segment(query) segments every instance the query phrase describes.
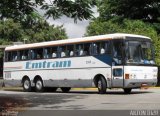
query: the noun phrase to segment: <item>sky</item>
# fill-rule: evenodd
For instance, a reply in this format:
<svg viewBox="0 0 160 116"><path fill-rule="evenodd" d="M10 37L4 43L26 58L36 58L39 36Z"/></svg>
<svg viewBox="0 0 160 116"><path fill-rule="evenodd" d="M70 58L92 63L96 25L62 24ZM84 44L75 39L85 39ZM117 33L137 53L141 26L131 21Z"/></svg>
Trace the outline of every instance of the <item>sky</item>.
<svg viewBox="0 0 160 116"><path fill-rule="evenodd" d="M89 24L89 20L77 21L77 23L74 22L74 20L65 16L62 16L60 19L54 20L51 18L47 19L47 22L52 25L53 23L56 27L56 25L59 26L63 25L64 29L65 28L68 38L78 38L83 37L86 31L86 28ZM94 16L97 17L99 15L96 8L93 8ZM44 13L44 11L40 10L39 10L43 15ZM50 3L50 0L46 0L47 3Z"/></svg>
<svg viewBox="0 0 160 116"><path fill-rule="evenodd" d="M86 31L86 28L89 24L89 20L77 21L77 23L74 23L74 20L70 18L65 17L67 16L62 16L60 19L54 20L51 18L47 19L47 21L51 24L58 25L60 25L58 26L63 25L64 29L65 28L68 38L76 38L83 37Z"/></svg>

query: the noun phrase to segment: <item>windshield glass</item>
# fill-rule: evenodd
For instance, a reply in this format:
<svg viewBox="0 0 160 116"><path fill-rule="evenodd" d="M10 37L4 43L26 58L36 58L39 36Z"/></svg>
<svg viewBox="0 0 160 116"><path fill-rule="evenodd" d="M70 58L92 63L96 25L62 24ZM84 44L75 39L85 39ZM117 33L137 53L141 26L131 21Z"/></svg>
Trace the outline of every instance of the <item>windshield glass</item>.
<svg viewBox="0 0 160 116"><path fill-rule="evenodd" d="M155 64L154 59L152 44L153 43L146 41L148 42L140 41L127 41L126 44L127 48L126 46L126 49L127 63L144 64Z"/></svg>

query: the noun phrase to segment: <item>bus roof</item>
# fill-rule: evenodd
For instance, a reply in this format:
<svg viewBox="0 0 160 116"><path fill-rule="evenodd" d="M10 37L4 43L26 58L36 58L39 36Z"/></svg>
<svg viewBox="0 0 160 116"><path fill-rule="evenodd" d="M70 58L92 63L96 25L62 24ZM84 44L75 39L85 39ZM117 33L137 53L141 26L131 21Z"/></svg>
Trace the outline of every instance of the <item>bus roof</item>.
<svg viewBox="0 0 160 116"><path fill-rule="evenodd" d="M88 42L102 40L117 39L123 39L121 38L125 39L127 37L132 37L141 38L150 39L150 38L145 36L132 34L119 33L116 33L112 34L100 35L96 36L84 37L80 38L68 39L62 40L52 41L44 42L34 43L28 44L16 45L10 46L5 48L6 51L13 50L23 49L32 48L44 47L58 45L71 44L75 43Z"/></svg>

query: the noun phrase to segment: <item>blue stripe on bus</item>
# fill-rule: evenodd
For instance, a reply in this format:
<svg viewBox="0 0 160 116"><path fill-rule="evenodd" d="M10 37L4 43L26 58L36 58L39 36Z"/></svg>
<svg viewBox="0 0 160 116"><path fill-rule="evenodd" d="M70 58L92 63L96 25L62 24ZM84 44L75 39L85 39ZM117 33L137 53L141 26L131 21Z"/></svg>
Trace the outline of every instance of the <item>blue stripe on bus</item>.
<svg viewBox="0 0 160 116"><path fill-rule="evenodd" d="M111 66L112 64L112 57L108 55L99 55L95 56L92 57L94 57L102 62Z"/></svg>

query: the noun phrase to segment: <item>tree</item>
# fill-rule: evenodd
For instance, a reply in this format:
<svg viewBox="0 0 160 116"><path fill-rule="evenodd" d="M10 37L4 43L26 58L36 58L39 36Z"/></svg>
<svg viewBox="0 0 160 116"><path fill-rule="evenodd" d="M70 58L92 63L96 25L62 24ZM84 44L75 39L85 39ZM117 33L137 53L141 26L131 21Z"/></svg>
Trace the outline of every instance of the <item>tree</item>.
<svg viewBox="0 0 160 116"><path fill-rule="evenodd" d="M44 20L40 20L35 24L31 26L33 27L27 28L25 29L22 25L21 23L17 23L12 20L14 19L7 19L9 20L1 21L0 22L0 44L12 44L10 43L18 41L22 41L26 38L29 43L33 42L37 42L48 41L62 39L66 39L67 37L66 32L65 34L65 29L63 29L63 26L59 26L55 27L54 25L50 25Z"/></svg>
<svg viewBox="0 0 160 116"><path fill-rule="evenodd" d="M101 18L105 20L111 19L113 17L118 16L122 18L126 18L136 20L142 20L142 21L151 23L154 26L158 33L160 33L160 1L158 0L98 0L101 2L98 2L98 8L100 15Z"/></svg>
<svg viewBox="0 0 160 116"><path fill-rule="evenodd" d="M99 4L99 8L100 16L104 18L106 18L111 17L116 15L117 16L121 16L119 17L133 19L146 21L152 23L160 23L160 1L158 0L102 0Z"/></svg>
<svg viewBox="0 0 160 116"><path fill-rule="evenodd" d="M99 18L96 19L91 22L87 28L86 36L100 35L102 34L119 33L128 33L144 35L149 37L153 39L153 43L155 47L155 51L156 61L159 65L160 63L160 55L159 51L160 47L160 40L159 42L160 35L159 37L154 27L148 23L144 23L143 21L137 20L132 20L119 18L115 17L107 21L102 20Z"/></svg>
<svg viewBox="0 0 160 116"><path fill-rule="evenodd" d="M51 3L47 3L46 0L1 0L0 3L0 19L11 18L15 20L13 21L20 21L25 20L26 17L34 12L38 12L37 11L35 8L39 6L42 9L46 11L45 14L46 17L51 17L54 19L58 18L63 15L66 15L67 17L74 18L76 22L77 19L80 19L78 20L88 19L92 17L92 13L93 13L91 9L95 4L95 1L93 0L49 0L50 2Z"/></svg>

